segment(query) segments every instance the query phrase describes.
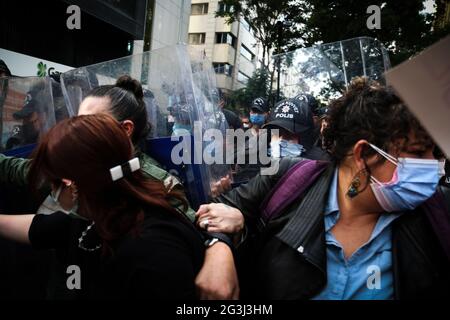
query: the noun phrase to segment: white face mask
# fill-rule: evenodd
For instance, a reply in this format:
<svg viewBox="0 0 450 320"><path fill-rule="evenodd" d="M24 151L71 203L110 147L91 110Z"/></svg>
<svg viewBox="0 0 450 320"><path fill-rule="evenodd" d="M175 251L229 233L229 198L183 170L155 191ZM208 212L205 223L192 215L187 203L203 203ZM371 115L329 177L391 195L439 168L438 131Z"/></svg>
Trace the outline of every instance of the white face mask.
<svg viewBox="0 0 450 320"><path fill-rule="evenodd" d="M51 193L44 201L38 209L37 214L44 214L48 215L58 211L62 212L73 217L85 220L88 220L81 216L77 213L78 207L78 201L76 201L73 207L69 210L64 209L61 205L58 200L62 190L62 185L54 192L52 191Z"/></svg>
<svg viewBox="0 0 450 320"><path fill-rule="evenodd" d="M272 138L272 140L270 143L270 155L272 158L295 157L300 157L301 155L305 150L305 148L300 144L294 143L286 140L280 139L280 140Z"/></svg>
<svg viewBox="0 0 450 320"><path fill-rule="evenodd" d="M42 203L38 209L37 214L42 214L49 215L55 212L60 211L67 213L65 211L59 204L54 201L52 196L50 195L48 196L47 196L43 203Z"/></svg>

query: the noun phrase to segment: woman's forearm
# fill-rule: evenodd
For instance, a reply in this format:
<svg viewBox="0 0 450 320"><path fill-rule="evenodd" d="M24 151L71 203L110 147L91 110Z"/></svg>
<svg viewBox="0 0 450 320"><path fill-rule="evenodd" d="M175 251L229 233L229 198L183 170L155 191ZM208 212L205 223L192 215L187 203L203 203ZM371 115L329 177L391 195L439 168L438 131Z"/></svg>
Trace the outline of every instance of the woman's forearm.
<svg viewBox="0 0 450 320"><path fill-rule="evenodd" d="M28 244L30 243L28 234L34 215L35 214L29 214L27 215L0 215L0 237L19 242Z"/></svg>

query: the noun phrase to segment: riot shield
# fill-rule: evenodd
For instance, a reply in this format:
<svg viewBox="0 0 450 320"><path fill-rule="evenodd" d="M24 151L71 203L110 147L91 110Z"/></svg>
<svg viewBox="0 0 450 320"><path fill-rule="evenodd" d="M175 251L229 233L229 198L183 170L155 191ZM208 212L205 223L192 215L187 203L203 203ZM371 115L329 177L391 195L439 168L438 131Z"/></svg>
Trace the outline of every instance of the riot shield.
<svg viewBox="0 0 450 320"><path fill-rule="evenodd" d="M226 164L226 152L233 152L233 145L227 137L227 129L229 129L225 116L218 106L219 100L219 96L216 84L216 75L211 62L206 56L203 50L199 50L194 47L188 47L189 51L191 66L193 77L193 86L198 106L201 111L199 115L203 119L199 119L204 125L205 132L212 132L216 131L217 135L221 135L222 139L212 139L208 133L204 135L203 143L204 151L207 157L216 160L210 162L206 167L210 190L211 195L215 196L227 190L231 185L233 181L233 177L230 164ZM222 151L219 156L220 150Z"/></svg>
<svg viewBox="0 0 450 320"><path fill-rule="evenodd" d="M371 79L384 83L384 73L390 66L389 58L386 49L378 40L367 37L360 37L331 43L327 43L282 54L273 56L275 65L280 66L280 95L290 99L301 93L309 93L326 105L330 99L338 97L348 85L353 78L359 76L365 76Z"/></svg>
<svg viewBox="0 0 450 320"><path fill-rule="evenodd" d="M27 157L35 146L42 134L55 124L55 117L51 79L47 77L43 78L34 77L20 78L0 78L0 152L10 156ZM49 269L49 262L52 257L50 252L36 252L27 246L1 239L0 244L0 269L2 275L0 281L0 292L7 294L8 298L45 299ZM38 205L34 196L27 188L22 188L9 182L15 179L4 176L0 184L0 211L5 214L32 213L36 211ZM18 172L14 173L8 172L8 175L21 175Z"/></svg>
<svg viewBox="0 0 450 320"><path fill-rule="evenodd" d="M56 123L57 123L65 119L70 117L69 110L65 102L61 84L57 81L52 78L51 79L52 95L55 114L55 119Z"/></svg>
<svg viewBox="0 0 450 320"><path fill-rule="evenodd" d="M206 201L211 194L212 177L219 174L223 170L215 170L213 165L208 165L203 162L203 151L204 147L203 134L207 129L220 127L214 115L218 109L211 96L211 90L216 86L211 75L212 65L203 60L191 61L187 47L183 45L177 45L101 63L72 70L61 75L61 82L65 100L71 115L76 115L82 99L88 95L89 91L98 86L114 84L121 75L128 75L140 81L143 87L149 122L151 126L151 131L147 139L144 151L159 162L166 170L180 178L186 189L191 204L194 208Z"/></svg>
<svg viewBox="0 0 450 320"><path fill-rule="evenodd" d="M50 78L26 77L28 78L4 78L0 80L0 95L1 135L0 152L20 157L27 156L41 136L44 133L55 124L55 114L53 102L52 87Z"/></svg>

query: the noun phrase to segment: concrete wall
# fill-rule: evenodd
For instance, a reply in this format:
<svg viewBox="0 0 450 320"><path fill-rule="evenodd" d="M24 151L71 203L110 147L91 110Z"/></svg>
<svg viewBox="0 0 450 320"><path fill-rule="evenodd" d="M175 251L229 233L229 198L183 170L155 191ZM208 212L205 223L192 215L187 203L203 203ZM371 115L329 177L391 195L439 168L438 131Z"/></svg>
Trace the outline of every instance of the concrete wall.
<svg viewBox="0 0 450 320"><path fill-rule="evenodd" d="M152 26L151 50L180 43L188 43L188 36L189 20L191 9L191 0L154 0L154 6ZM135 41L133 53L136 54L143 52L143 41Z"/></svg>
<svg viewBox="0 0 450 320"><path fill-rule="evenodd" d="M152 28L152 34L151 49L157 49L166 46L175 44L180 42L187 43L188 39L188 34L189 20L191 8L191 0L155 0L154 16Z"/></svg>

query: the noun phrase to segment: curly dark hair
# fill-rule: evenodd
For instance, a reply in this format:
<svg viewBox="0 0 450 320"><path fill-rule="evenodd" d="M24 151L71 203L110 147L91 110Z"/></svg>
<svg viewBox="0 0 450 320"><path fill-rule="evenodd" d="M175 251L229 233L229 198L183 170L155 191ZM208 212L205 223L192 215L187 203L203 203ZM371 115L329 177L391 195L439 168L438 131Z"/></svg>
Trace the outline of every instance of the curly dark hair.
<svg viewBox="0 0 450 320"><path fill-rule="evenodd" d="M417 139L427 147L432 147L434 143L415 117L410 112L406 106L391 87L386 87L364 77L358 77L353 80L345 93L339 98L331 102L327 119L327 125L323 132L323 145L338 164L347 156L357 141L364 139L384 150L388 150L392 146L402 151L404 145L408 142L408 136L413 131ZM363 156L372 156L376 152L370 148L365 148Z"/></svg>

